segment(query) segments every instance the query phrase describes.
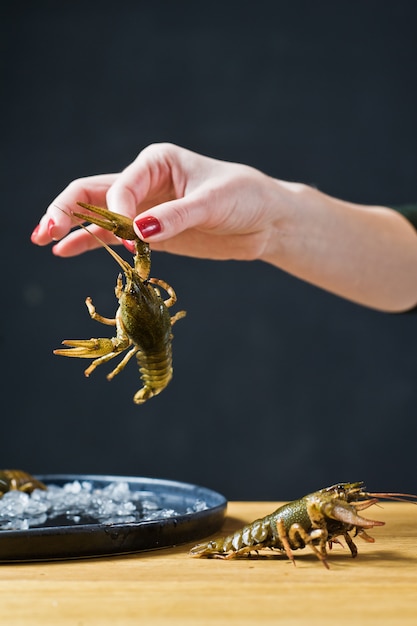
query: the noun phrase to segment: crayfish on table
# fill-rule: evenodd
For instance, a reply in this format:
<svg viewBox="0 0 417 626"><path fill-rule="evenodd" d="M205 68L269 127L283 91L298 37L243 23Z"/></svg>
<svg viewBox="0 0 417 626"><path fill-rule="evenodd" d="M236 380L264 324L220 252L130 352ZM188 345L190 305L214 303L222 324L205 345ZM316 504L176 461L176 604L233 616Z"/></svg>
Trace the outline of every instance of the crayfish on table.
<svg viewBox="0 0 417 626"><path fill-rule="evenodd" d="M126 282L123 286L122 273L118 276L115 291L119 306L114 318L107 318L97 313L91 298L87 298L85 302L91 318L104 324L116 326L116 336L111 338L92 338L88 340L65 340L61 343L69 348L54 350L54 354L62 356L94 359L84 373L88 377L99 365L109 361L124 351L129 350L119 363L106 377L110 380L121 371L135 354L139 365L143 387L135 394L133 399L136 404L142 404L165 389L172 377L172 326L176 321L185 316L186 311L180 311L171 317L168 309L175 304L177 298L173 288L163 280L149 277L151 264L149 245L138 238L134 231L131 219L103 208L80 202L76 203L90 213L72 212L72 215L83 222L87 221L112 232L121 239L133 242L135 252L132 266L115 252L110 246L99 240L123 270ZM165 300L161 297L160 288L166 291L169 297ZM87 230L87 226L80 225Z"/></svg>
<svg viewBox="0 0 417 626"><path fill-rule="evenodd" d="M0 470L0 498L7 492L15 490L21 491L26 493L30 493L36 489L46 490L47 489L46 485L28 473L22 470L10 469L6 469L4 470Z"/></svg>
<svg viewBox="0 0 417 626"><path fill-rule="evenodd" d="M326 544L331 548L333 543L341 543L337 537L343 536L353 557L357 556L358 551L350 533L368 542L374 542L373 538L367 534L366 529L384 525L382 521L371 520L358 515L358 511L365 509L375 504L381 499L413 501L417 499L417 495L397 493L372 493L365 491L363 482L337 484L320 490L283 505L270 514L247 525L229 536L212 539L206 543L195 545L190 552L191 556L228 559L245 555L267 548L281 550L295 564L293 550L301 549L308 545L327 569L328 567Z"/></svg>

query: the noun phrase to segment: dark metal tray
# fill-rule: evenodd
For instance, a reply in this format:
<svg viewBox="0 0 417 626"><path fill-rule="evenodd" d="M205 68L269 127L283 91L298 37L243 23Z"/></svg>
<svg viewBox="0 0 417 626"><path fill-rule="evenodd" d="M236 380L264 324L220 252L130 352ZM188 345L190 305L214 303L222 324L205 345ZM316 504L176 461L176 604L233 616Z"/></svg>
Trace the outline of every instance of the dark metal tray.
<svg viewBox="0 0 417 626"><path fill-rule="evenodd" d="M137 477L90 475L43 475L35 476L48 486L54 484L59 486L72 481L91 481L94 488L104 488L111 482L123 481L128 483L130 490L154 492L165 505L181 512L173 517L140 522L108 524L96 523L83 523L58 525L52 520L39 527L33 527L26 530L0 530L0 562L15 562L72 559L131 553L169 547L184 543L197 541L219 530L224 520L227 504L224 496L206 488L191 484L161 479ZM191 508L197 500L204 500L208 508L201 511L189 513L185 512L187 508Z"/></svg>

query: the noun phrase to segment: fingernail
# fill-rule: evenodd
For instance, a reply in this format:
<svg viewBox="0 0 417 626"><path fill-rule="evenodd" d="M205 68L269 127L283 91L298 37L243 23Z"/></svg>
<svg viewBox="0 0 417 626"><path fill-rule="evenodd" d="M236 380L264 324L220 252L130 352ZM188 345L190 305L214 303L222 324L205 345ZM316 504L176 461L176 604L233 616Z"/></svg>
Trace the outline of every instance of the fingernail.
<svg viewBox="0 0 417 626"><path fill-rule="evenodd" d="M40 228L40 227L39 223L34 229L31 235L31 241L34 242L37 238L37 234Z"/></svg>
<svg viewBox="0 0 417 626"><path fill-rule="evenodd" d="M133 242L135 241L122 239L122 242L126 249L133 254L137 253L136 252L135 243Z"/></svg>
<svg viewBox="0 0 417 626"><path fill-rule="evenodd" d="M161 232L161 225L159 221L154 217L151 216L143 218L137 218L134 222L136 226L139 230L142 236L145 238L152 236Z"/></svg>
<svg viewBox="0 0 417 626"><path fill-rule="evenodd" d="M55 222L51 219L49 219L47 226L48 233L51 239L54 239L54 235L53 233L55 226Z"/></svg>

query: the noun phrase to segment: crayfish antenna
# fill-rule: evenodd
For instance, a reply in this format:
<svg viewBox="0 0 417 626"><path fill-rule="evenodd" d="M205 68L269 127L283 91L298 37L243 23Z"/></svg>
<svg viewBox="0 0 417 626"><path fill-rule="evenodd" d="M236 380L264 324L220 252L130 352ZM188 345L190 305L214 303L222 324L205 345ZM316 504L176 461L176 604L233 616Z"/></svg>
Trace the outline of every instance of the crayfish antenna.
<svg viewBox="0 0 417 626"><path fill-rule="evenodd" d="M368 492L365 494L380 499L384 499L401 502L407 502L411 504L417 504L417 495L404 493L389 492L373 493Z"/></svg>

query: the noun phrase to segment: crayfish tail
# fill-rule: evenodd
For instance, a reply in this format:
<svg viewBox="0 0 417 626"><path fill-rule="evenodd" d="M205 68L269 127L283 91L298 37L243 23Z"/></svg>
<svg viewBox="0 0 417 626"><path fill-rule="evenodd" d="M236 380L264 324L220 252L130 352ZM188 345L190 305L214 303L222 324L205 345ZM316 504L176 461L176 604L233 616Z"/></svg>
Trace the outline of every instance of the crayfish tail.
<svg viewBox="0 0 417 626"><path fill-rule="evenodd" d="M137 353L137 359L140 366L140 370L143 386L135 395L133 399L136 404L143 404L149 399L161 393L167 386L171 380L173 375L172 360L172 349L171 344L167 344L162 351L153 354L146 353L141 351Z"/></svg>
<svg viewBox="0 0 417 626"><path fill-rule="evenodd" d="M162 387L158 389L153 388L146 385L142 388L135 394L133 399L135 404L143 404L148 400L161 392L166 387Z"/></svg>
<svg viewBox="0 0 417 626"><path fill-rule="evenodd" d="M190 556L197 557L225 558L225 555L221 555L222 547L222 540L213 540L205 543L198 544L192 548L189 552Z"/></svg>

